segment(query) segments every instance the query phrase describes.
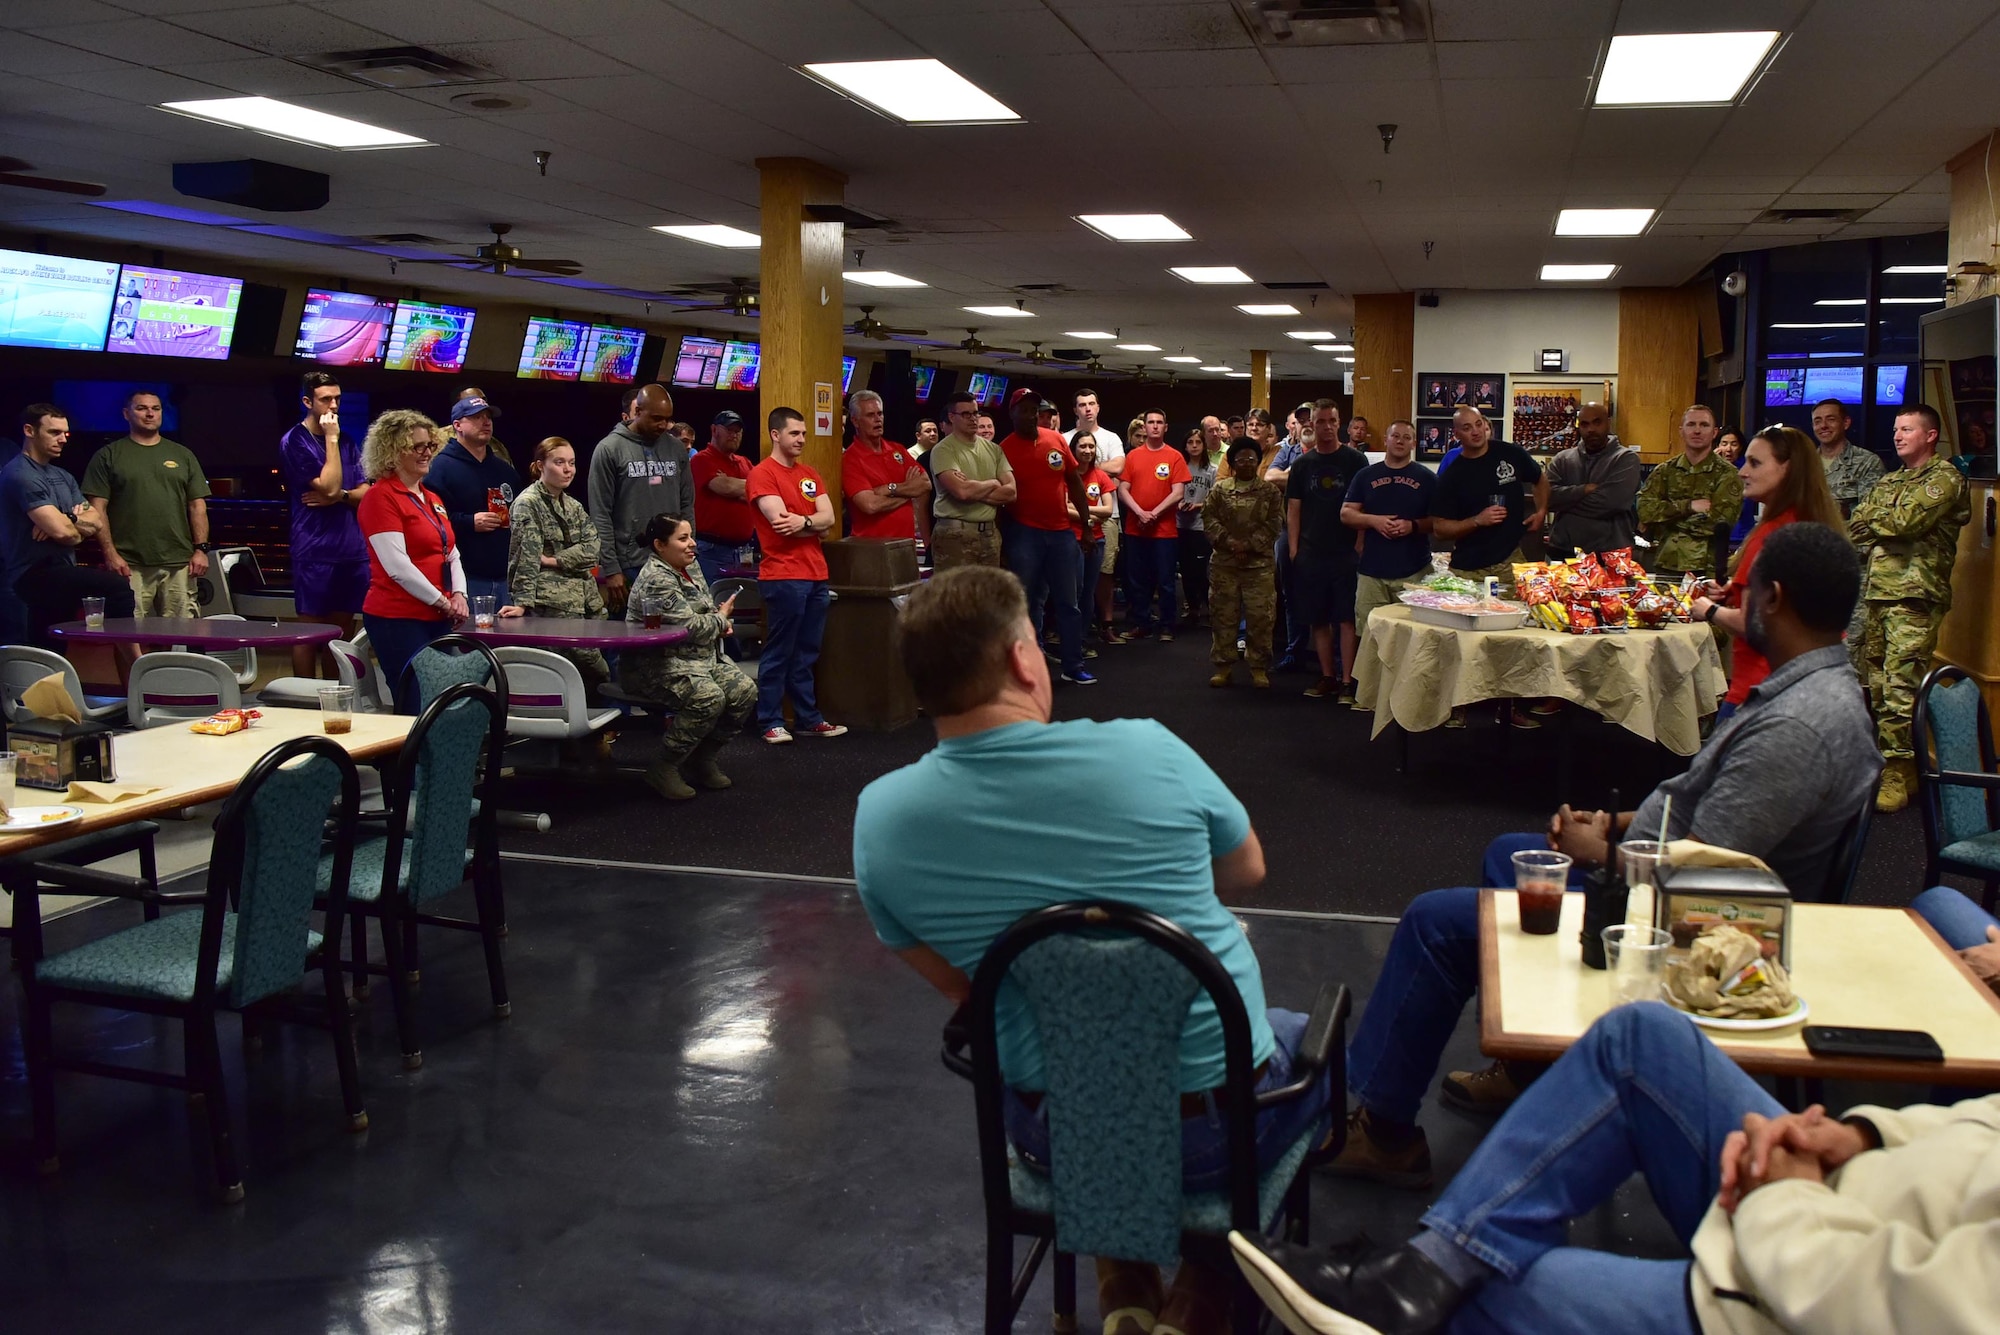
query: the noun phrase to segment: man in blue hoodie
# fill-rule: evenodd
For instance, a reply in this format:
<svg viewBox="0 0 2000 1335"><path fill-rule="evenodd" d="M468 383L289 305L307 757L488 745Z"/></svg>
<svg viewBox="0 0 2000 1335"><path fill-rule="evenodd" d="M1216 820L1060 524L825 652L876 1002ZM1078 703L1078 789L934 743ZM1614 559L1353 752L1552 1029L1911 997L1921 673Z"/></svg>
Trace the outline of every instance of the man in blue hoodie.
<svg viewBox="0 0 2000 1335"><path fill-rule="evenodd" d="M455 439L435 456L425 484L445 502L466 576L468 600L482 596L494 596L496 609L512 604L507 582L510 543L509 514L519 481L516 469L493 449L494 420L500 411L480 396L461 398L451 409L450 422Z"/></svg>

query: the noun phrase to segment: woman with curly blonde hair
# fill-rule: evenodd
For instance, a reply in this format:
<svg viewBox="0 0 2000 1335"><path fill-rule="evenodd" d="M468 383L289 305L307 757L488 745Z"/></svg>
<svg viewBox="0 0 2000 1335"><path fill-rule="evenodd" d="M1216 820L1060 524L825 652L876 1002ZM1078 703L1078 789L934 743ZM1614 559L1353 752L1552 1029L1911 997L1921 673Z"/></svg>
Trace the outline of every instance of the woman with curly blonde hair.
<svg viewBox="0 0 2000 1335"><path fill-rule="evenodd" d="M438 446L439 427L426 416L413 410L391 410L374 419L362 446L362 465L372 483L357 509L357 520L368 549L371 581L363 607L363 623L387 680L395 689L398 712L415 713L415 688L403 681L404 669L420 650L469 617L463 569L444 501L422 484Z"/></svg>

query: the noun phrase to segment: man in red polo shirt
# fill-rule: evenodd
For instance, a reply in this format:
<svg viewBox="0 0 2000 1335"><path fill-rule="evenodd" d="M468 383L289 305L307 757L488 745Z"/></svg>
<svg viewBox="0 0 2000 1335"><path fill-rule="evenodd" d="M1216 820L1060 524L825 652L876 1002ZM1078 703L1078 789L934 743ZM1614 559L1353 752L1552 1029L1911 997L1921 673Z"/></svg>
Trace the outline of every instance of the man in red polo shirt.
<svg viewBox="0 0 2000 1335"><path fill-rule="evenodd" d="M1177 508L1191 476L1184 453L1166 443L1167 420L1165 414L1154 409L1143 414L1144 437L1140 445L1128 451L1118 485L1123 520L1128 586L1127 612L1133 626L1122 638L1128 642L1151 634L1155 628L1154 599L1157 594L1159 636L1162 641L1173 640L1177 622L1177 598L1174 579L1178 543Z"/></svg>
<svg viewBox="0 0 2000 1335"><path fill-rule="evenodd" d="M1095 684L1096 678L1084 668L1078 553L1079 539L1070 526L1071 506L1078 513L1088 513L1090 505L1075 457L1056 432L1039 428L1038 419L1043 403L1039 392L1026 388L1015 390L1009 401L1014 431L999 443L1016 480L1017 498L1011 508L1014 525L1006 538L1004 559L1025 588L1038 643L1042 637L1044 606L1055 614L1061 645L1061 680L1074 684Z"/></svg>
<svg viewBox="0 0 2000 1335"><path fill-rule="evenodd" d="M927 511L932 485L927 473L905 446L884 439L884 404L880 395L870 390L857 390L848 400L848 416L854 427L854 439L842 454L841 489L849 508L849 528L851 537L878 539L909 539L928 534Z"/></svg>
<svg viewBox="0 0 2000 1335"><path fill-rule="evenodd" d="M790 743L795 733L784 728L783 699L790 692L797 735L830 738L845 734L847 728L826 722L817 708L814 674L831 598L821 537L837 524L826 482L801 458L807 437L805 419L798 411L781 406L769 414L770 454L750 472L746 490L764 555L759 568L759 590L765 610L766 637L758 666L758 727L767 743Z"/></svg>
<svg viewBox="0 0 2000 1335"><path fill-rule="evenodd" d="M751 565L756 543L752 510L745 493L753 465L739 453L743 432L743 419L734 410L723 410L712 419L710 444L692 456L690 466L695 492L695 518L697 558L705 577L711 584L723 577L724 568L738 569Z"/></svg>

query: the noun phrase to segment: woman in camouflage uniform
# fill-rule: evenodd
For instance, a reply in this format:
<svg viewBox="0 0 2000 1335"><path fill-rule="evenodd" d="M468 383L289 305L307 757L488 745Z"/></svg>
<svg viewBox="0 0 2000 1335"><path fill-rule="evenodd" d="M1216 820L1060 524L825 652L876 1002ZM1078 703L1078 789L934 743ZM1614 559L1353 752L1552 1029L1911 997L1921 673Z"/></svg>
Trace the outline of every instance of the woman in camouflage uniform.
<svg viewBox="0 0 2000 1335"><path fill-rule="evenodd" d="M527 616L599 619L607 614L594 576L599 556L599 534L581 504L568 493L577 471L574 446L561 437L549 437L538 445L528 471L534 481L516 497L512 507L508 585ZM560 651L580 670L588 690L609 680L610 672L602 653L589 648Z"/></svg>
<svg viewBox="0 0 2000 1335"><path fill-rule="evenodd" d="M1237 651L1238 605L1246 628L1245 642L1253 686L1268 689L1276 608L1274 548L1286 514L1283 490L1261 476L1261 447L1255 439L1241 436L1230 444L1227 457L1232 472L1209 493L1205 513L1213 554L1209 572L1212 616L1212 687L1229 686Z"/></svg>
<svg viewBox="0 0 2000 1335"><path fill-rule="evenodd" d="M643 623L646 608L657 606L662 625L685 627L689 638L664 650L624 650L619 656L620 684L628 693L672 707L675 715L664 736L662 757L646 771L645 781L665 798L682 801L696 796L695 786L718 790L732 785L716 764L716 753L739 731L756 706L757 685L720 651L721 641L732 633L733 596L717 606L696 560L697 544L690 520L660 514L649 521L640 541L652 554L638 574L627 602L627 621Z"/></svg>

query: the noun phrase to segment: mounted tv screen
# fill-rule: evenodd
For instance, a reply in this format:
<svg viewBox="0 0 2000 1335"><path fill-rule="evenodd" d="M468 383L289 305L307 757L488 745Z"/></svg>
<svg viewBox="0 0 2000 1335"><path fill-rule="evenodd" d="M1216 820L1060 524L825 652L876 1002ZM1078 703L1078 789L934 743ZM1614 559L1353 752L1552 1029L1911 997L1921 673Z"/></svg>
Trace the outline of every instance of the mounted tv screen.
<svg viewBox="0 0 2000 1335"><path fill-rule="evenodd" d="M1765 407L1795 406L1804 403L1806 372L1804 368L1786 368L1772 367L1765 372Z"/></svg>
<svg viewBox="0 0 2000 1335"><path fill-rule="evenodd" d="M724 353L724 345L721 341L697 336L683 337L670 384L676 387L701 388L713 388L717 385Z"/></svg>
<svg viewBox="0 0 2000 1335"><path fill-rule="evenodd" d="M982 406L998 407L1003 404L1009 384L1009 377L989 373L986 382L986 392L981 400Z"/></svg>
<svg viewBox="0 0 2000 1335"><path fill-rule="evenodd" d="M582 380L586 382L628 384L634 381L645 334L643 329L593 324L588 327L582 361Z"/></svg>
<svg viewBox="0 0 2000 1335"><path fill-rule="evenodd" d="M1911 368L1907 365L1881 365L1876 368L1876 384L1875 401L1877 405L1900 406L1906 402L1908 380Z"/></svg>
<svg viewBox="0 0 2000 1335"><path fill-rule="evenodd" d="M580 378L587 328L582 323L537 317L531 317L528 324L517 366L517 378L574 381Z"/></svg>
<svg viewBox="0 0 2000 1335"><path fill-rule="evenodd" d="M730 341L726 343L719 377L716 383L717 388L733 390L753 391L757 388L760 362L760 347L759 343Z"/></svg>
<svg viewBox="0 0 2000 1335"><path fill-rule="evenodd" d="M119 278L104 351L218 360L228 358L241 302L243 280L146 266L125 265Z"/></svg>
<svg viewBox="0 0 2000 1335"><path fill-rule="evenodd" d="M472 309L404 299L397 302L384 356L386 370L456 373L463 367L476 312Z"/></svg>
<svg viewBox="0 0 2000 1335"><path fill-rule="evenodd" d="M104 348L120 266L114 263L0 249L0 346L17 346L94 352Z"/></svg>
<svg viewBox="0 0 2000 1335"><path fill-rule="evenodd" d="M928 401L931 396L936 374L936 367L914 366L913 372L916 400L920 402Z"/></svg>
<svg viewBox="0 0 2000 1335"><path fill-rule="evenodd" d="M842 386L841 391L843 396L851 392L852 382L858 359L852 356L843 356Z"/></svg>
<svg viewBox="0 0 2000 1335"><path fill-rule="evenodd" d="M1835 367L1814 367L1806 369L1803 390L1803 402L1815 403L1828 399L1835 399L1844 404L1858 405L1863 402L1864 368L1859 366Z"/></svg>
<svg viewBox="0 0 2000 1335"><path fill-rule="evenodd" d="M369 365L381 362L394 316L394 300L352 293L314 289L308 293L295 346L296 356L329 365Z"/></svg>

